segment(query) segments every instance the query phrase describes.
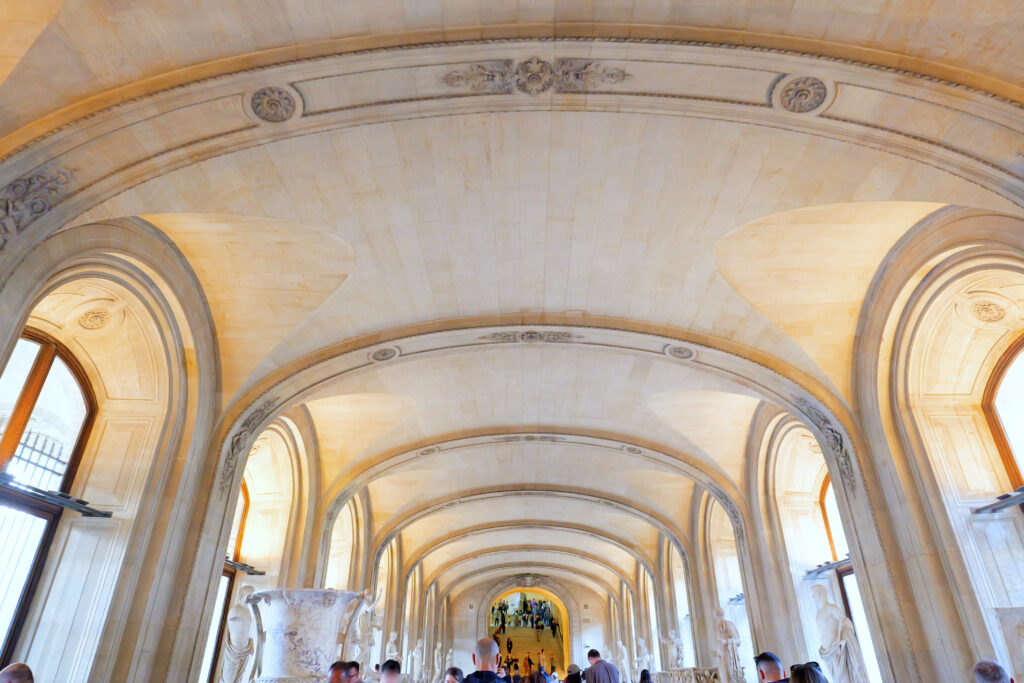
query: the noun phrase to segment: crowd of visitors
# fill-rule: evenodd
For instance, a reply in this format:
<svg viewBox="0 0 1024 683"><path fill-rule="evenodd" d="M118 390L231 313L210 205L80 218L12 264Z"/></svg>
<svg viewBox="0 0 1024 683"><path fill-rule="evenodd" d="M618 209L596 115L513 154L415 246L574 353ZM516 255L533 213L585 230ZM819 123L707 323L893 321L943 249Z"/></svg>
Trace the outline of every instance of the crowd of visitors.
<svg viewBox="0 0 1024 683"><path fill-rule="evenodd" d="M819 663L814 661L800 664L794 664L790 669L790 676L786 676L785 668L778 657L774 653L764 652L755 657L758 680L765 683L829 683L829 679L825 675ZM976 683L1014 683L1014 679L1007 673L1003 667L994 661L982 660L976 664L973 670L973 676ZM642 675L640 683L644 683Z"/></svg>
<svg viewBox="0 0 1024 683"><path fill-rule="evenodd" d="M508 600L501 600L491 606L490 626L495 629L495 637L506 634L508 628L529 628L535 630L537 641L544 629L550 629L552 636L557 638L561 631L561 625L555 615L549 600L532 598L528 599L524 596L513 610ZM507 650L511 653L511 644L507 644Z"/></svg>

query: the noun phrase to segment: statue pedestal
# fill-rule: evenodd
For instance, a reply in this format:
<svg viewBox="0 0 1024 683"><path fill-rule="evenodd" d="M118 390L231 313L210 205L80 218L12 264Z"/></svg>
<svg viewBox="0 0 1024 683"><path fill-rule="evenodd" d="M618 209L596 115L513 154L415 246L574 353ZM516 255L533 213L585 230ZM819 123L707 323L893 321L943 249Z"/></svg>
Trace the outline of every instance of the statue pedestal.
<svg viewBox="0 0 1024 683"><path fill-rule="evenodd" d="M652 677L653 683L717 683L721 680L718 667L689 667L691 668L676 669L663 672L652 673Z"/></svg>
<svg viewBox="0 0 1024 683"><path fill-rule="evenodd" d="M325 680L337 649L339 632L348 606L359 594L349 591L306 589L277 589L254 593L248 600L256 616L258 637L256 683L318 683Z"/></svg>

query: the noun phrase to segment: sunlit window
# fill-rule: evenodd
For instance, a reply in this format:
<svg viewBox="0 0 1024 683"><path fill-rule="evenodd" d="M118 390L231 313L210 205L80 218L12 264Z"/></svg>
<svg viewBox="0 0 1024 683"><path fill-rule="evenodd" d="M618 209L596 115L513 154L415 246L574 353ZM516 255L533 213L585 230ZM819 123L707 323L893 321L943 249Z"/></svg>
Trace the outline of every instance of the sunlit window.
<svg viewBox="0 0 1024 683"><path fill-rule="evenodd" d="M225 566L219 581L214 613L211 620L212 625L208 632L200 671L205 672L205 680L210 681L216 680L215 668L226 623L227 613L238 571L230 566ZM232 526L225 553L225 558L240 562L240 551L250 499L247 486L243 480L240 494L237 501Z"/></svg>
<svg viewBox="0 0 1024 683"><path fill-rule="evenodd" d="M829 542L833 561L844 559L850 552L842 525L834 489L830 480L827 475L820 496L820 504Z"/></svg>
<svg viewBox="0 0 1024 683"><path fill-rule="evenodd" d="M54 341L34 333L19 340L0 377L0 469L4 477L0 492L0 536L5 542L5 547L14 550L0 557L0 582L5 588L0 594L0 666L9 661L61 511L60 507L25 494L25 487L62 492L69 490L86 431L93 412L93 402L81 374L69 353Z"/></svg>
<svg viewBox="0 0 1024 683"><path fill-rule="evenodd" d="M1024 416L1024 361L1021 354L1015 350L1012 359L1001 375L994 378L995 386L994 400L992 402L998 422L1006 442L1001 449L1011 482L1014 487L1023 486L1022 473L1024 469Z"/></svg>

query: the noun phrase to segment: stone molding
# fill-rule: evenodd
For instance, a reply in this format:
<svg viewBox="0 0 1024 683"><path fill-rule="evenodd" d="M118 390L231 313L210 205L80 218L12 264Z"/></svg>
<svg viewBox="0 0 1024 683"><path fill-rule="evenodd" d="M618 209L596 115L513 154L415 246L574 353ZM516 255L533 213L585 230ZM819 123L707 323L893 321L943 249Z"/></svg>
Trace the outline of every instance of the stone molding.
<svg viewBox="0 0 1024 683"><path fill-rule="evenodd" d="M709 117L794 130L882 150L941 168L1024 206L1024 176L1013 156L1023 151L1024 128L1018 104L936 79L919 78L844 61L801 54L708 43L580 39L537 40L533 39L442 44L330 56L253 69L194 82L125 102L71 123L7 154L0 162L0 187L66 168L60 190L31 221L34 225L27 237L8 236L0 245L0 259L13 251L21 253L71 219L116 194L165 173L211 157L298 135L426 115L453 115L527 110L649 112L667 115ZM452 86L448 82L469 83L481 65L505 64L481 91ZM914 124L918 120L938 122L927 134ZM533 72L518 74L522 65L532 64ZM133 140L149 140L153 145L125 144ZM173 140L160 131L179 130Z"/></svg>

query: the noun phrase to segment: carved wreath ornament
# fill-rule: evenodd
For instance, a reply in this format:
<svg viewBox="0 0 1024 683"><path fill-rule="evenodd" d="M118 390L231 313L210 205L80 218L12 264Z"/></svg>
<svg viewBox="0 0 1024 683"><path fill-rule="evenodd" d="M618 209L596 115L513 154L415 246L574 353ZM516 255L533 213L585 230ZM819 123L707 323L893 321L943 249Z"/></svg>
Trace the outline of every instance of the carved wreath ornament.
<svg viewBox="0 0 1024 683"><path fill-rule="evenodd" d="M796 113L806 113L818 108L824 103L827 95L827 88L821 80L813 77L798 77L787 83L781 92L780 101L782 105L786 110Z"/></svg>
<svg viewBox="0 0 1024 683"><path fill-rule="evenodd" d="M618 84L629 78L629 74L620 68L604 67L594 60L578 58L558 58L552 63L536 57L515 64L510 60L491 60L472 64L466 69L452 71L442 76L442 82L451 87L458 87L485 94L511 94L518 91L533 97L551 90L558 93L587 92L602 84Z"/></svg>

